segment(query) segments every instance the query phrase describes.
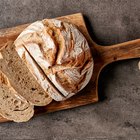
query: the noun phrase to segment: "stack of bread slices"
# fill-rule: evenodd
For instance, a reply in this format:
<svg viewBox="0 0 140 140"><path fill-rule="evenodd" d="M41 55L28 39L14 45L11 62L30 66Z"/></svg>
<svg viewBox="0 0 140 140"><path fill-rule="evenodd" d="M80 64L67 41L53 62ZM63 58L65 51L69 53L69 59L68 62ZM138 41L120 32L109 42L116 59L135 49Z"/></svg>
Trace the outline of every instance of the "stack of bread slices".
<svg viewBox="0 0 140 140"><path fill-rule="evenodd" d="M14 42L9 42L3 46L0 50L0 111L0 115L10 120L17 122L24 122L29 120L33 116L34 112L34 106L45 106L49 104L53 100L58 101L62 101L67 99L76 94L86 86L90 80L93 70L93 61L89 46L85 38L79 30L72 24L58 20L47 19L49 20L38 21L28 26L17 38Z"/></svg>

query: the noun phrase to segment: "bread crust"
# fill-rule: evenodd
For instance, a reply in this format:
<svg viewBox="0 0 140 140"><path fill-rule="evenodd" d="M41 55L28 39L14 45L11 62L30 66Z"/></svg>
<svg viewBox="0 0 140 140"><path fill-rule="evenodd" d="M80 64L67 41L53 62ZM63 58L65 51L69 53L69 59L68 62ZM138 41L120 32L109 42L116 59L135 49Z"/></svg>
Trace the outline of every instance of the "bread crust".
<svg viewBox="0 0 140 140"><path fill-rule="evenodd" d="M76 27L75 25L57 20L53 20L49 19L49 20L38 21L32 24L25 29L19 36L16 40L15 43L16 49L19 54L19 48L24 47L36 63L43 71L47 77L53 84L53 86L59 90L59 91L63 96L59 100L59 101L64 100L76 94L84 88L88 83L89 82L93 72L93 67L94 65L93 60L88 43L85 38L82 34ZM58 101L56 93L54 91L54 93L50 95L53 99ZM32 65L31 67L30 65L29 69L34 73L33 69L31 70ZM20 56L24 62L26 61ZM41 83L39 79L38 81L40 83ZM54 95L55 93L55 96L51 96Z"/></svg>

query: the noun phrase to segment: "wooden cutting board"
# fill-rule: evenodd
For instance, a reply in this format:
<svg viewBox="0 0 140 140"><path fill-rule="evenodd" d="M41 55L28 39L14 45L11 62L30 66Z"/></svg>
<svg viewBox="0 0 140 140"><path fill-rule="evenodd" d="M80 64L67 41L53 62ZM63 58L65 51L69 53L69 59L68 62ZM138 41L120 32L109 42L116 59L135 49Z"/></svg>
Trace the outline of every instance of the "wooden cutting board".
<svg viewBox="0 0 140 140"><path fill-rule="evenodd" d="M98 100L98 81L99 75L101 71L107 64L120 60L122 60L134 58L140 58L140 39L135 40L123 43L110 46L106 46L106 47L98 45L94 42L93 41L88 33L84 19L81 13L76 13L78 14L69 15L57 18L55 19L59 19L63 21L70 22L76 25L86 38L88 42L92 52L94 60L94 64L95 63L92 77L88 85L78 94L69 99L65 101L59 102L54 101L50 104L46 106L42 107L35 107L35 114L38 114L50 112L72 108L88 104L97 102ZM8 41L14 41L18 35L22 32L23 29L29 25L30 24L26 24L18 26L11 28L5 29L1 29L0 32L0 48ZM0 116L0 122L4 122L8 121Z"/></svg>

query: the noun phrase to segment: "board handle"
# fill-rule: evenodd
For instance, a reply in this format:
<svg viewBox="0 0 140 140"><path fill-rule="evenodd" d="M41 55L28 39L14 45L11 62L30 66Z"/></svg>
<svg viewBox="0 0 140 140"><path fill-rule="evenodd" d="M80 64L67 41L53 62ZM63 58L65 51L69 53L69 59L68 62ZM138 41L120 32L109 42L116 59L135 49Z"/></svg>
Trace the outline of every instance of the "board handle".
<svg viewBox="0 0 140 140"><path fill-rule="evenodd" d="M97 52L99 52L101 58L104 64L108 64L116 61L129 59L136 58L140 58L140 39L136 39L138 40L134 40L118 44L109 46L96 46Z"/></svg>

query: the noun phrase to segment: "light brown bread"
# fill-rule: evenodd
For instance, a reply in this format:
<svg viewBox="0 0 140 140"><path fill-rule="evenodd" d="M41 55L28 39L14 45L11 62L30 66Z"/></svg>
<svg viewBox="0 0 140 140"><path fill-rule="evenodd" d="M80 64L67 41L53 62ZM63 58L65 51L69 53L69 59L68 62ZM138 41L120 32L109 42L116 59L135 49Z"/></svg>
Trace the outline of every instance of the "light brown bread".
<svg viewBox="0 0 140 140"><path fill-rule="evenodd" d="M18 93L13 89L15 88L12 88L8 79L0 70L0 115L9 120L12 120L16 122L23 122L27 121L33 116L34 112L34 110L33 105L32 105Z"/></svg>
<svg viewBox="0 0 140 140"><path fill-rule="evenodd" d="M52 99L48 94L48 93L44 91L44 90L32 75L26 66L21 60L19 56L15 50L15 47L12 42L11 42L6 45L0 50L1 56L2 56L0 60L0 70L5 73L14 89L19 93L27 100L34 105L41 106L43 106L49 104L52 100Z"/></svg>
<svg viewBox="0 0 140 140"><path fill-rule="evenodd" d="M27 58L26 61L24 55L23 55L25 52L29 54L38 66L38 67L42 69L44 74L47 76L46 79L51 82L56 89L62 94L62 98L55 98L57 97L56 92L50 95L53 99L58 101L64 100L74 95L84 88L88 83L91 77L93 70L93 61L88 44L85 38L79 30L73 25L69 23L58 21L60 20L45 20L41 21L38 21L32 24L23 31L19 36L14 43L15 43L16 49L19 55L26 64L32 73L34 75L35 75L35 71L30 67L34 67L29 64ZM24 52L21 53L21 49L25 48ZM38 82L41 83L39 79L38 78Z"/></svg>
<svg viewBox="0 0 140 140"><path fill-rule="evenodd" d="M25 48L20 46L19 50L18 48L18 53L21 58L22 58L32 74L33 74L34 77L43 88L51 97L58 101L61 100L63 100L64 96L53 86L44 73L32 58L28 52Z"/></svg>

